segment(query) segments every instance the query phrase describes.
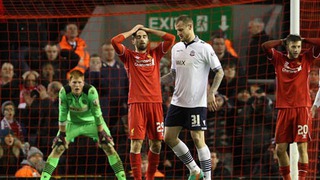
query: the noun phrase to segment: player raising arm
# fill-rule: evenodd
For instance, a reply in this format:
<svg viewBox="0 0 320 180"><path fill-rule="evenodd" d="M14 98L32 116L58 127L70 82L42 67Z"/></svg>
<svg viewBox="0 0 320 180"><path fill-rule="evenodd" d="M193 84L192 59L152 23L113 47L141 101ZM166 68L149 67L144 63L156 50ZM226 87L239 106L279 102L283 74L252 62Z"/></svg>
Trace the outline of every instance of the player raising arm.
<svg viewBox="0 0 320 180"><path fill-rule="evenodd" d="M41 180L49 180L59 161L59 158L68 147L69 143L74 141L75 138L81 135L93 138L93 140L98 141L100 146L104 151L108 157L109 162L116 176L120 180L125 180L126 178L122 163L122 162L114 148L114 144L109 130L103 118L99 102L99 97L95 87L84 82L84 75L80 70L75 70L70 73L69 84L60 89L59 96L59 131L57 137L54 139L52 147L53 149L48 158L41 176Z"/></svg>
<svg viewBox="0 0 320 180"><path fill-rule="evenodd" d="M159 163L159 156L161 148L161 141L163 138L163 121L162 98L160 82L160 61L163 56L172 46L175 40L175 36L165 32L145 27L142 25L137 25L128 31L120 34L112 38L112 44L121 61L124 63L129 79L129 94L128 98L129 110L128 118L129 128L129 136L131 140L130 149L130 163L133 174L135 180L142 180L141 165L141 148L146 135L148 136L150 148L149 147L148 158L149 164L146 175L146 179L150 180L154 179L154 174ZM158 46L153 49L149 48L149 34L153 34L162 38L164 41L158 44ZM135 50L130 50L121 43L128 37L132 37L132 43L134 46Z"/></svg>
<svg viewBox="0 0 320 180"><path fill-rule="evenodd" d="M223 77L224 73L219 60L211 46L200 39L194 33L194 26L193 21L190 16L182 15L176 21L175 28L181 41L173 46L172 51L172 58L171 73L165 75L160 79L163 84L175 81L175 86L171 104L165 122L165 141L179 158L188 168L190 172L189 180L207 179L211 179L211 168L210 151L205 142L204 132L207 128L206 124L207 106L210 111L216 110L217 106L215 99L215 95ZM182 128L190 130L190 134L197 149L201 170L194 160L187 146L178 138ZM217 71L210 89L207 94L208 78L210 68Z"/></svg>
<svg viewBox="0 0 320 180"><path fill-rule="evenodd" d="M298 35L289 34L284 40L274 40L268 41L262 44L262 47L266 53L268 58L275 68L277 89L276 90L276 106L279 110L277 120L275 137L276 145L276 152L279 159L279 170L284 180L288 180L291 179L290 175L289 158L287 151L288 143L297 142L299 154L298 171L299 169L299 180L305 179L308 171L308 159L307 144L310 140L311 124L312 119L310 111L311 103L311 99L309 93L309 74L313 60L320 57L320 39L310 38L303 39ZM302 42L314 45L310 48L301 54ZM282 45L286 46L287 53L285 54L273 48Z"/></svg>

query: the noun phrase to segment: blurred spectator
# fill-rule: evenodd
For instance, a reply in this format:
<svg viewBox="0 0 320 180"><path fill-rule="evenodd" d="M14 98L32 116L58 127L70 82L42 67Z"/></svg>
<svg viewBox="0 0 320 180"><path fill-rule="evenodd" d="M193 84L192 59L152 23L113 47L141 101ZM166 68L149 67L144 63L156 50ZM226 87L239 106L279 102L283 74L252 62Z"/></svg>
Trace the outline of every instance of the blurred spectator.
<svg viewBox="0 0 320 180"><path fill-rule="evenodd" d="M19 105L21 121L25 125L27 132L27 138L31 145L33 145L37 144L37 139L39 128L39 119L41 112L41 110L45 109L46 106L47 108L47 103L41 100L43 100L49 97L44 86L39 84L39 74L35 71L26 71L22 76L24 81L23 82L23 87L20 92L20 103Z"/></svg>
<svg viewBox="0 0 320 180"><path fill-rule="evenodd" d="M212 38L211 37L212 41L212 46L214 43L214 38L216 37L220 37L224 39L224 44L226 49L228 53L230 53L233 57L238 58L238 55L233 46L231 40L227 39L227 36L225 32L221 30L218 30L216 31L211 34Z"/></svg>
<svg viewBox="0 0 320 180"><path fill-rule="evenodd" d="M249 79L274 79L275 77L275 73L274 68L270 62L268 62L267 58L263 50L262 49L261 44L272 39L266 33L264 29L265 28L265 24L261 18L255 18L248 23L248 28L251 38L251 39L247 52L247 68L246 66L248 80Z"/></svg>
<svg viewBox="0 0 320 180"><path fill-rule="evenodd" d="M66 32L64 36L62 36L62 38L59 44L61 50L67 50L76 53L80 58L80 59L76 67L69 71L70 72L73 70L78 70L82 72L83 73L85 73L86 69L89 67L90 57L89 53L85 50L86 46L87 46L85 41L79 37L78 36L78 28L76 24L71 24L73 23L66 25Z"/></svg>
<svg viewBox="0 0 320 180"><path fill-rule="evenodd" d="M237 91L237 90L241 88L245 88L246 84L246 79L238 76L238 70L234 62L231 62L227 64L222 64L224 75L223 79L218 89L218 92L223 95L224 95L229 98L229 100L233 105L236 97Z"/></svg>
<svg viewBox="0 0 320 180"><path fill-rule="evenodd" d="M1 175L11 176L9 175L14 175L17 170L19 163L22 158L22 154L21 150L15 143L15 137L13 131L9 129L2 129L4 130L0 130L0 172Z"/></svg>
<svg viewBox="0 0 320 180"><path fill-rule="evenodd" d="M20 93L19 83L20 83L18 79L15 75L14 72L14 68L12 64L10 63L6 62L2 64L0 78L0 86L1 84L0 95L1 100L0 102L1 104L4 102L9 100L14 102L14 103L16 106L19 102L19 91Z"/></svg>
<svg viewBox="0 0 320 180"><path fill-rule="evenodd" d="M235 109L236 107L237 114L241 114L244 109L245 106L248 102L251 97L251 95L250 91L245 88L240 88L237 93L236 98L234 104Z"/></svg>
<svg viewBox="0 0 320 180"><path fill-rule="evenodd" d="M4 117L1 121L0 124L0 129L5 129L7 128L12 130L16 138L17 137L20 141L24 142L24 135L23 128L18 120L16 120L15 115L15 106L13 102L11 101L5 101L1 106L1 111Z"/></svg>
<svg viewBox="0 0 320 180"><path fill-rule="evenodd" d="M208 111L207 114L207 131L205 131L206 135L206 142L209 148L215 147L221 154L223 158L223 161L227 163L226 165L231 171L232 167L232 144L233 140L232 140L234 128L234 124L235 110L228 102L226 97L220 94L218 94L215 96L218 107L214 112Z"/></svg>
<svg viewBox="0 0 320 180"><path fill-rule="evenodd" d="M311 70L309 74L309 80L310 96L313 103L316 97L317 92L319 88L319 67L314 67L316 66L312 67L311 66Z"/></svg>
<svg viewBox="0 0 320 180"><path fill-rule="evenodd" d="M256 91L257 95L253 96L248 100L248 104L239 116L244 117L243 126L243 136L242 159L243 175L252 175L254 163L258 161L264 152L264 144L268 143L272 136L273 136L273 132L275 128L275 119L273 110L272 101L266 96L262 94L266 94L260 90Z"/></svg>
<svg viewBox="0 0 320 180"><path fill-rule="evenodd" d="M65 49L60 50L58 44L49 43L44 47L44 52L42 56L42 60L40 64L40 66L37 64L39 70L41 70L39 68L43 68L44 65L49 63L53 65L53 67L57 73L55 75L58 77L59 81L65 81L67 72L77 66L78 63L80 59L79 55L77 55L74 51L70 51Z"/></svg>
<svg viewBox="0 0 320 180"><path fill-rule="evenodd" d="M51 83L53 81L58 81L60 79L59 76L59 72L54 68L53 64L49 63L46 63L42 65L41 76L40 81L43 86L47 87L49 83Z"/></svg>
<svg viewBox="0 0 320 180"><path fill-rule="evenodd" d="M245 127L243 122L245 121L246 117L245 111L248 106L247 104L249 100L251 97L250 91L245 88L243 88L238 90L236 97L234 106L235 108L235 119L233 137L234 137L233 142L233 175L237 176L241 174L241 170L242 152L243 135L244 129Z"/></svg>
<svg viewBox="0 0 320 180"><path fill-rule="evenodd" d="M27 159L26 159L21 162L22 168L21 168L15 173L15 177L23 178L23 177L27 178L26 177L30 178L31 177L38 177L42 176L40 175L44 166L45 163L43 159L43 154L39 149L35 147L31 147L28 151Z"/></svg>
<svg viewBox="0 0 320 180"><path fill-rule="evenodd" d="M109 110L109 122L107 122L108 126L111 127L115 125L119 120L122 116L127 114L127 110L128 92L129 84L126 70L125 69L123 63L115 59L115 51L110 41L108 41L101 46L102 73L105 74L109 84L108 86L109 92L107 101L110 103L108 104Z"/></svg>
<svg viewBox="0 0 320 180"><path fill-rule="evenodd" d="M220 153L219 155L218 151L211 151L211 165L212 175L214 179L223 179L231 176L231 173L228 168L226 168L224 164L219 158L220 158Z"/></svg>
<svg viewBox="0 0 320 180"><path fill-rule="evenodd" d="M102 64L100 56L97 54L92 54L90 58L90 65L85 74L85 76L86 82L96 87L100 97L100 106L104 117L108 116L109 112L108 95L110 90L109 85L109 79L107 78L107 74L102 72L101 67L102 69ZM111 128L109 124L107 121L108 127L110 127ZM108 119L110 118L106 118L104 119Z"/></svg>
<svg viewBox="0 0 320 180"><path fill-rule="evenodd" d="M21 88L20 95L20 101L18 107L20 109L25 109L26 107L31 105L34 98L39 96L39 94L37 90L39 83L39 73L35 71L27 71L22 75L23 81L23 87Z"/></svg>
<svg viewBox="0 0 320 180"><path fill-rule="evenodd" d="M253 172L254 175L265 176L280 176L279 171L278 158L275 149L275 140L273 137L268 144L267 142L266 148L263 155L260 159L255 165Z"/></svg>
<svg viewBox="0 0 320 180"><path fill-rule="evenodd" d="M48 85L47 89L48 99L43 100L47 102L47 106L42 108L40 118L40 125L41 131L39 131L40 142L39 147L44 154L48 156L51 151L51 149L52 141L56 135L58 131L58 120L59 112L58 108L59 102L59 93L60 89L64 86L58 81L53 81Z"/></svg>
<svg viewBox="0 0 320 180"><path fill-rule="evenodd" d="M213 36L212 35L211 43L214 50L220 61L222 65L224 64L228 64L231 62L235 64L237 69L238 69L238 73L237 76L244 76L245 74L243 70L244 68L242 64L237 57L233 55L227 51L227 47L225 43L226 39L222 36L217 34Z"/></svg>

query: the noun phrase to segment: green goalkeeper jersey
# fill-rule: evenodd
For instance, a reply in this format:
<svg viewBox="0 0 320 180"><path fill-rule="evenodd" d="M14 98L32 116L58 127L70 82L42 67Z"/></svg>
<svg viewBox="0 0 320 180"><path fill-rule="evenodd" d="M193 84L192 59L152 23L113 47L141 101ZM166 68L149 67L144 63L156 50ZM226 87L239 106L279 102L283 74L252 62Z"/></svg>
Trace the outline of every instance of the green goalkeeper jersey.
<svg viewBox="0 0 320 180"><path fill-rule="evenodd" d="M68 84L62 88L59 93L59 122L63 123L67 121L77 124L82 124L95 122L97 126L103 123L102 114L99 102L99 96L95 87L86 83L83 88L83 91L79 97L75 95L71 92L71 88Z"/></svg>

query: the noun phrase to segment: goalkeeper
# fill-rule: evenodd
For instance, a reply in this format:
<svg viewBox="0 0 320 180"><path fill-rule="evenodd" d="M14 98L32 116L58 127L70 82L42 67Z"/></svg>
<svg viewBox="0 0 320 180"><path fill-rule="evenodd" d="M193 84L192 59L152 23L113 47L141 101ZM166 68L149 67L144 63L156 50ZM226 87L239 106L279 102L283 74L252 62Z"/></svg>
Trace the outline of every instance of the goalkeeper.
<svg viewBox="0 0 320 180"><path fill-rule="evenodd" d="M75 138L81 135L90 137L99 142L99 146L103 149L107 156L110 164L117 178L122 180L126 178L122 162L113 146L114 144L109 130L103 118L99 103L99 97L96 88L91 85L85 84L84 79L84 74L77 70L73 70L70 74L69 84L60 89L59 96L59 131L57 137L54 138L52 147L53 149L48 158L41 176L41 180L45 180L50 179L51 176L58 164L60 157L67 148L68 150L68 144L74 141Z"/></svg>

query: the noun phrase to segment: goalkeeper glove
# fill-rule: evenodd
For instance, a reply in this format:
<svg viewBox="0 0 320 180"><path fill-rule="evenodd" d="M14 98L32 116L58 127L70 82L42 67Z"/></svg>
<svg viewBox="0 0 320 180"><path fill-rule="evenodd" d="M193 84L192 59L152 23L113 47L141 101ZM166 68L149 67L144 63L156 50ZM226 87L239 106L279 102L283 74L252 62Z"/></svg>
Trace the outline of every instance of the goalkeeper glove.
<svg viewBox="0 0 320 180"><path fill-rule="evenodd" d="M107 134L103 129L102 131L98 132L99 139L99 143L102 144L104 144L114 146L113 138Z"/></svg>
<svg viewBox="0 0 320 180"><path fill-rule="evenodd" d="M60 131L59 135L54 138L52 148L55 148L55 146L60 147L58 146L63 145L66 150L67 148L67 144L65 139L66 135L66 134L67 133L63 132Z"/></svg>

